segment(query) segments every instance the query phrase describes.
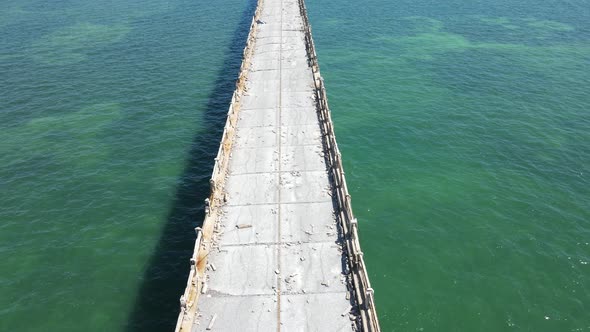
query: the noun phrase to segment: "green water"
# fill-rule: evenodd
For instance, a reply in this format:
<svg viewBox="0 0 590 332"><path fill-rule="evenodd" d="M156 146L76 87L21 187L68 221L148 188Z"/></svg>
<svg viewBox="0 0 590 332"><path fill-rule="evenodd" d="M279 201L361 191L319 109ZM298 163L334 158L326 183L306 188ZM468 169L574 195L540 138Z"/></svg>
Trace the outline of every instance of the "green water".
<svg viewBox="0 0 590 332"><path fill-rule="evenodd" d="M202 219L202 201L206 197L209 177L240 61L241 52L252 13L254 1L224 0L221 12L220 3L185 1L20 1L1 2L0 16L0 221L0 331L161 331L173 329L179 306L178 299L186 284L187 268L194 241L194 228Z"/></svg>
<svg viewBox="0 0 590 332"><path fill-rule="evenodd" d="M326 82L355 210L361 224L362 244L374 287L383 331L590 331L590 82L590 4L586 1L414 1L394 1L370 0L366 2L312 0L308 4L322 71Z"/></svg>
<svg viewBox="0 0 590 332"><path fill-rule="evenodd" d="M364 2L308 0L308 7L356 214L361 223L361 237L384 331L590 331L590 120L590 3L584 0L556 1L401 1L369 0ZM81 1L6 0L0 3L0 318L0 331L161 331L173 328L194 239L192 230L200 221L207 185L254 3L246 0L196 1Z"/></svg>

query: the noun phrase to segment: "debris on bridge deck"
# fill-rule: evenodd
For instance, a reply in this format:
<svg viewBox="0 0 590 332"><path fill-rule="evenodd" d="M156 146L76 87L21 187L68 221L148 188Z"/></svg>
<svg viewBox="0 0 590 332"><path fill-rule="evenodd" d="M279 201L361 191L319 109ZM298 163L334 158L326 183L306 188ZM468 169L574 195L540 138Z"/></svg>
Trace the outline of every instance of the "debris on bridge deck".
<svg viewBox="0 0 590 332"><path fill-rule="evenodd" d="M303 0L260 0L251 27L241 69L211 181L212 193L206 203L207 216L202 229L197 229L197 239L186 291L182 297L177 331L265 331L269 330L304 331L379 331L373 298L358 240L356 220L353 216L339 153L333 131L332 123Z"/></svg>

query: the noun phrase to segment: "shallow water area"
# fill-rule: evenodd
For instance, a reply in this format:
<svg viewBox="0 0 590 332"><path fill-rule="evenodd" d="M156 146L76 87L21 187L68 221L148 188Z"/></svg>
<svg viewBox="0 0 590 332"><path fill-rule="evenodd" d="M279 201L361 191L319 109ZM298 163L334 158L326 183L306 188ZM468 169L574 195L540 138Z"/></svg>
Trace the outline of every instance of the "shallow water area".
<svg viewBox="0 0 590 332"><path fill-rule="evenodd" d="M361 228L362 243L373 284L383 331L454 331L461 330L584 331L590 329L588 316L590 276L590 196L588 170L590 163L590 94L590 48L590 14L584 1L535 3L529 1L469 2L446 1L437 3L418 1L389 2L374 0L359 5L348 1L336 3L317 0L308 2L320 62L325 79L354 206Z"/></svg>
<svg viewBox="0 0 590 332"><path fill-rule="evenodd" d="M219 134L240 59L239 45L244 39L243 26L251 17L253 2L224 1L227 12L218 11L218 4L181 1L155 2L124 1L120 2L89 1L46 2L34 1L10 1L0 6L0 28L3 37L0 53L0 205L0 330L44 331L79 331L168 330L173 328L178 310L178 299L184 287L194 238L193 228L201 221L200 214Z"/></svg>

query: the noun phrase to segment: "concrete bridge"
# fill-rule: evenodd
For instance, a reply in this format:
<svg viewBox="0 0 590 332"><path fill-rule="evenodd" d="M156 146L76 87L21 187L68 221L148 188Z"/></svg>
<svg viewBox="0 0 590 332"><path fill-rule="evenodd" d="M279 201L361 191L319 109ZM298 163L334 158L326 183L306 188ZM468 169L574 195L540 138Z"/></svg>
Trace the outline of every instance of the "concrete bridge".
<svg viewBox="0 0 590 332"><path fill-rule="evenodd" d="M206 203L206 217L202 228L196 228L197 238L186 289L180 300L182 307L175 331L380 331L371 289L358 239L357 222L353 215L339 152L335 138L324 86L320 73L305 7L304 0L259 0L248 38L240 71L211 180L211 194Z"/></svg>

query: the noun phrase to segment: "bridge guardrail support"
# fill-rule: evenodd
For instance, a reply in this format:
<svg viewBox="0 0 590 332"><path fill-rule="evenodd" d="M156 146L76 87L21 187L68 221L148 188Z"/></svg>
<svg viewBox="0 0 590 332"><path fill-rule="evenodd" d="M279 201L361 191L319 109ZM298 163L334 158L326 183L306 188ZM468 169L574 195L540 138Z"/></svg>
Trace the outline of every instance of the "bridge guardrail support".
<svg viewBox="0 0 590 332"><path fill-rule="evenodd" d="M303 27L309 64L312 69L315 84L318 107L318 114L324 139L324 143L328 151L327 156L336 187L338 202L338 216L344 233L345 247L349 255L349 262L354 262L351 266L352 281L357 304L360 310L361 323L362 331L379 332L380 328L374 302L374 291L370 284L358 238L358 220L353 216L351 205L351 198L347 187L342 164L341 155L336 141L323 78L321 77L317 55L311 32L307 11L304 0L297 0L304 25Z"/></svg>

